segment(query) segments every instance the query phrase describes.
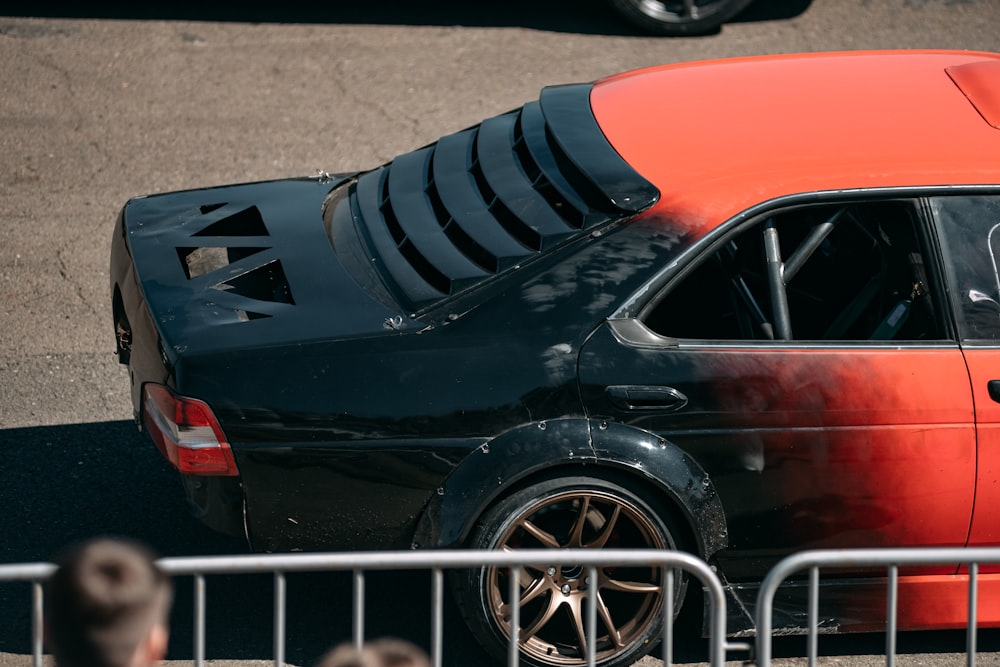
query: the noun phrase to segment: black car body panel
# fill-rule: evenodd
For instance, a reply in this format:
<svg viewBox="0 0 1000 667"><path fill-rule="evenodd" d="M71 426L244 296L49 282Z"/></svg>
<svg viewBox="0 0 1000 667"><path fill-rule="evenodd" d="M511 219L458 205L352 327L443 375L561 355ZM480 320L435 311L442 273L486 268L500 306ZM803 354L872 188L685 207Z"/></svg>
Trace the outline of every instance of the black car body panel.
<svg viewBox="0 0 1000 667"><path fill-rule="evenodd" d="M476 460L478 446L511 431L554 419L584 418L576 381L576 358L590 331L591 320L608 316L612 304L630 289L637 289L648 263L636 262L630 272L610 276L603 268L622 252L633 256L632 244L642 244L652 264L657 255L647 247L656 225L626 225L595 238L589 236L559 252L558 266L543 260L511 276L511 286L494 294L454 320L406 333L389 330L372 337L218 354L192 361L188 369L186 391L212 404L232 443L246 488L248 529L254 545L270 549L317 548L328 543L330 514L364 516L374 543L356 536L342 543L361 548L386 545L386 535L395 535L394 546L409 546L411 539L400 528L400 520L415 522L424 505L442 484L446 494L470 492L446 478L465 456ZM342 467L351 468L362 449L370 454L367 481L384 485L414 485L384 507L399 516L383 525L370 494L343 494ZM456 516L431 545L441 545L468 532L470 516ZM585 424L565 451L594 451ZM328 495L303 504L301 489ZM511 366L511 359L537 359L535 363ZM666 254L673 245L668 237L659 248ZM621 453L624 461L634 460L634 453ZM257 503L269 509L265 517L257 509ZM317 474L331 477L318 484Z"/></svg>

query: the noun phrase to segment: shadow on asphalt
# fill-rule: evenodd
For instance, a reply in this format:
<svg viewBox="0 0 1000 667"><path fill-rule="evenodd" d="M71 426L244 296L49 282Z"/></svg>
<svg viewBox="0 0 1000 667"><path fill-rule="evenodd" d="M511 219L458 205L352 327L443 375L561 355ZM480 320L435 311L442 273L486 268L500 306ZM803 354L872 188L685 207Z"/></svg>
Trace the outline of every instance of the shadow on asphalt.
<svg viewBox="0 0 1000 667"><path fill-rule="evenodd" d="M188 515L177 475L129 421L0 430L0 454L4 479L0 489L0 563L49 561L68 544L94 536L110 534L129 537L150 544L161 556L247 554L244 541L211 532ZM269 575L213 575L206 578L206 657L210 659L273 660L273 577ZM313 665L328 648L352 637L352 573L291 573L287 575L287 661L296 665ZM406 638L428 649L431 634L430 575L425 572L371 572L365 579L365 633L367 637L394 636ZM0 653L29 654L31 589L25 582L0 583ZM169 657L182 661L194 658L193 578L177 577ZM678 620L673 658L677 664L705 662L708 644L701 637L700 595L693 591ZM489 660L469 635L452 600L446 594L444 609L445 665L487 664ZM897 653L965 653L965 633L957 632L900 633ZM820 656L881 655L885 648L885 635L821 636ZM805 655L805 637L776 638L773 650L775 658ZM979 631L977 648L984 652L1000 652L1000 630Z"/></svg>
<svg viewBox="0 0 1000 667"><path fill-rule="evenodd" d="M477 3L464 0L433 0L429 2L413 2L409 0L385 0L375 3L356 2L300 3L230 3L181 1L117 2L95 3L66 2L38 3L5 9L2 13L9 16L114 19L223 21L261 23L312 23L435 26L520 27L557 32L627 36L640 34L617 16L604 0L510 0L498 3ZM813 0L758 0L731 22L742 22L791 19L806 11Z"/></svg>
<svg viewBox="0 0 1000 667"><path fill-rule="evenodd" d="M208 530L189 517L178 476L150 442L129 420L0 430L0 458L3 462L3 483L0 487L0 536L0 562L47 561L69 543L104 534L122 535L143 541L163 556L245 552L247 548L242 539L228 538Z"/></svg>
<svg viewBox="0 0 1000 667"><path fill-rule="evenodd" d="M131 422L119 421L0 430L0 459L3 463L3 483L0 488L0 563L49 562L69 544L99 535L123 536L148 544L161 556L248 554L244 540L214 533L189 516L176 473ZM206 578L206 658L273 660L273 577L269 575L213 575ZM287 661L297 665L312 665L332 644L351 639L352 578L350 573L287 574ZM366 636L401 636L428 648L430 633L430 573L375 572L366 576ZM25 582L0 583L0 653L29 654L31 649L31 587ZM169 657L185 661L194 657L193 577L177 577ZM486 658L472 641L450 599L445 606L445 633L449 640L445 664L466 664L464 660Z"/></svg>

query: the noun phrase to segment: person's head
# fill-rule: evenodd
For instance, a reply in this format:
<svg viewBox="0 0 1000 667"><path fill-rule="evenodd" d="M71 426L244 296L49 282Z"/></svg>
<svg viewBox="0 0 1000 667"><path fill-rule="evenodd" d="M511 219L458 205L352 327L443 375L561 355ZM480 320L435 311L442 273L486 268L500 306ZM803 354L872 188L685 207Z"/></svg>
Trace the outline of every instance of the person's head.
<svg viewBox="0 0 1000 667"><path fill-rule="evenodd" d="M46 633L47 643L59 667L141 667L156 663L165 656L168 637L168 615L172 600L172 588L168 577L157 567L153 554L143 546L119 539L99 538L72 548L56 561L58 568L45 585Z"/></svg>
<svg viewBox="0 0 1000 667"><path fill-rule="evenodd" d="M318 667L430 667L430 661L426 653L414 644L400 639L384 638L366 642L360 649L349 643L341 644L330 651L321 658Z"/></svg>

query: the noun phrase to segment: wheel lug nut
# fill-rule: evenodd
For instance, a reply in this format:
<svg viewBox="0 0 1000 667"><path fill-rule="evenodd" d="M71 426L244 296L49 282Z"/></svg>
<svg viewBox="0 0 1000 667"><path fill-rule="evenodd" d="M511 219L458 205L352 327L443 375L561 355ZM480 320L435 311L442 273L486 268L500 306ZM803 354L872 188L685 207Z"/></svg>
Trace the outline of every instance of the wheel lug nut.
<svg viewBox="0 0 1000 667"><path fill-rule="evenodd" d="M571 590L569 584L564 584L561 588L561 592L565 595L569 595Z"/></svg>
<svg viewBox="0 0 1000 667"><path fill-rule="evenodd" d="M556 568L552 567L549 567L547 571L548 576L554 576L556 573Z"/></svg>

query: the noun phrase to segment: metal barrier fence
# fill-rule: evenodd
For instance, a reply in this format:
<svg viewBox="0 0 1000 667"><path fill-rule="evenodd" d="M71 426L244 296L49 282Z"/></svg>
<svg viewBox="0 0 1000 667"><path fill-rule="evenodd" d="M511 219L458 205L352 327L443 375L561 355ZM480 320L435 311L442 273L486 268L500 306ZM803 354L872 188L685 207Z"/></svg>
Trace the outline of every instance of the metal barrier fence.
<svg viewBox="0 0 1000 667"><path fill-rule="evenodd" d="M286 573L350 570L353 574L352 641L360 646L365 637L365 572L383 570L427 570L432 574L430 654L434 667L442 666L444 572L451 569L489 567L509 568L511 581L510 600L519 599L520 568L533 565L582 567L588 572L591 597L597 593L597 567L626 566L663 567L666 592L663 612L665 620L673 617L674 570L683 570L701 582L708 607L708 658L712 667L722 667L729 651L747 651L747 644L729 642L726 637L726 597L718 577L704 561L685 553L650 550L609 550L569 549L510 552L465 551L366 552L276 555L252 555L164 558L158 564L171 575L194 577L194 660L196 667L204 667L206 632L206 576L222 574L272 574L274 579L273 622L274 666L284 667L286 644ZM774 600L781 584L798 573L808 572L807 660L810 667L816 665L819 629L818 608L820 570L865 567L885 567L887 572L886 619L886 665L895 665L898 603L898 570L900 566L968 565L967 665L975 666L979 565L1000 563L1000 548L901 548L809 551L786 557L769 572L761 585L755 612L756 629L755 658L758 667L771 667ZM32 666L42 667L43 585L55 568L49 563L0 565L0 582L25 581L32 583ZM586 623L588 665L593 666L596 653L596 605L588 605ZM673 624L668 622L663 629L663 660L668 667L672 664ZM519 665L516 633L508 644L509 667ZM519 606L512 605L511 627L520 628Z"/></svg>
<svg viewBox="0 0 1000 667"><path fill-rule="evenodd" d="M353 571L352 641L359 647L364 640L365 594L365 572L380 570L429 570L432 576L431 607L431 657L434 667L442 666L444 577L445 570L496 566L510 568L510 600L520 600L520 568L532 565L582 567L588 572L591 600L597 595L597 567L627 566L662 567L666 591L663 613L666 620L674 617L674 570L683 570L701 582L708 607L709 661L712 667L722 667L728 650L748 650L746 644L729 644L726 639L726 600L720 581L706 562L686 553L651 550L615 550L566 549L510 552L490 551L468 551L367 552L276 555L253 555L165 558L158 563L171 576L191 575L194 579L194 657L196 667L203 667L205 660L205 642L206 576L215 574L274 573L273 632L275 667L284 667L286 644L286 574L296 572ZM43 644L42 637L44 603L43 584L55 568L47 563L0 565L0 581L27 581L32 583L32 654L34 667L42 667ZM587 605L586 625L588 666L593 667L596 653L596 605ZM665 665L672 665L673 623L665 621L663 633L663 656ZM519 665L516 632L508 643L508 662L511 667ZM511 628L520 628L519 605L511 605Z"/></svg>
<svg viewBox="0 0 1000 667"><path fill-rule="evenodd" d="M819 622L818 613L819 589L819 572L822 567L828 570L861 567L885 567L887 575L886 616L886 667L895 666L898 610L898 570L900 566L968 565L968 615L966 627L966 658L968 667L974 667L976 660L976 644L979 565L985 564L1000 564L1000 548L888 548L872 549L819 550L801 552L785 558L772 568L761 585L755 614L756 636L756 661L758 667L771 667L772 627L775 595L783 581L800 572L808 571L807 659L809 667L816 665L818 649Z"/></svg>

